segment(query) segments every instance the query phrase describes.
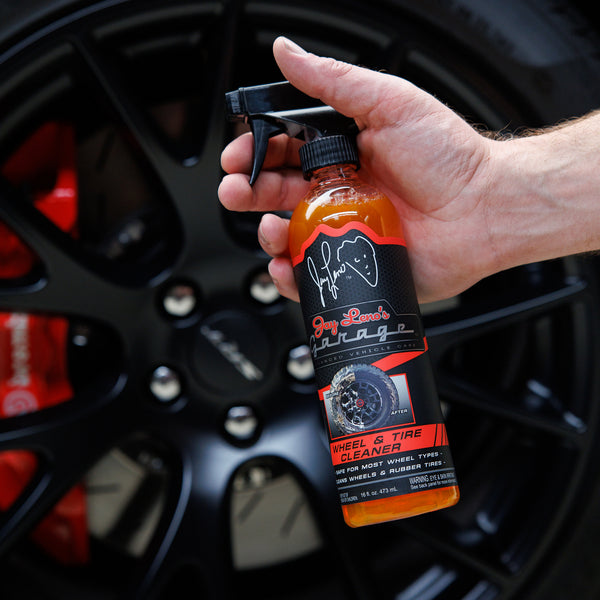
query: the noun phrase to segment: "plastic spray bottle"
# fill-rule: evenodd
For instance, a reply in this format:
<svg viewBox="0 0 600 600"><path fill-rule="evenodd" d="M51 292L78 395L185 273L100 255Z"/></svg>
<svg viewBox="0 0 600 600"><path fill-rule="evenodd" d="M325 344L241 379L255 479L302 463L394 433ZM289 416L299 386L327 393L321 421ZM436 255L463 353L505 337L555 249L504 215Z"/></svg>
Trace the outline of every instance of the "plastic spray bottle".
<svg viewBox="0 0 600 600"><path fill-rule="evenodd" d="M354 527L404 518L451 506L458 501L459 491L435 385L401 225L396 211L387 197L358 178L359 158L355 141L357 130L354 121L296 90L287 81L244 88L225 94L229 119L248 121L254 136L254 156L250 184L255 182L264 161L269 137L281 133L307 141L299 150L304 177L311 180L310 189L293 213L290 224L289 247L314 366L318 393L324 411L336 481L345 522Z"/></svg>

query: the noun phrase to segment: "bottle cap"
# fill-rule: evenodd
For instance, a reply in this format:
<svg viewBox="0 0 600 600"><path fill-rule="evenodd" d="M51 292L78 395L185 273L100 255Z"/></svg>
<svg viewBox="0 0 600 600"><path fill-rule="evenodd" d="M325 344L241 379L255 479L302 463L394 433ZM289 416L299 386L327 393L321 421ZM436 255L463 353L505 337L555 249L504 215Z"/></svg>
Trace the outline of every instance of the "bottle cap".
<svg viewBox="0 0 600 600"><path fill-rule="evenodd" d="M299 153L304 177L308 180L314 170L327 166L339 164L353 164L360 169L360 165L357 147L355 141L350 137L343 135L332 135L327 137L318 138L301 146Z"/></svg>

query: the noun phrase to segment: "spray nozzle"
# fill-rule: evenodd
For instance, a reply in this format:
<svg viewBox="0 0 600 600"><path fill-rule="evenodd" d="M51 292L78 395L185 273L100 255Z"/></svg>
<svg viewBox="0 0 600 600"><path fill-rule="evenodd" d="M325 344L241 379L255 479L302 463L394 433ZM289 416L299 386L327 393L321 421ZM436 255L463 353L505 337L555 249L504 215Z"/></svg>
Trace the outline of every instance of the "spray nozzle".
<svg viewBox="0 0 600 600"><path fill-rule="evenodd" d="M254 138L254 153L250 184L255 182L264 162L269 138L281 133L310 142L320 138L338 135L354 137L358 131L354 120L339 113L330 107L296 89L288 81L269 84L241 88L226 94L226 109L229 120L246 122L250 125Z"/></svg>

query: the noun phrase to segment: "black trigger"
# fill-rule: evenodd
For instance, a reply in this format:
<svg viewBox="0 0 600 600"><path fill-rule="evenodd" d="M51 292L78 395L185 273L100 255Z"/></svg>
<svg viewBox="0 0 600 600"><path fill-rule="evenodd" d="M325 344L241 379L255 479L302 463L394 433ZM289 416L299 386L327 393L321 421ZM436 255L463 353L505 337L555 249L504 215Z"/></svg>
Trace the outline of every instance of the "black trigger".
<svg viewBox="0 0 600 600"><path fill-rule="evenodd" d="M265 158L267 150L269 138L284 131L280 126L267 120L255 119L251 120L251 128L254 138L254 155L251 175L250 178L250 185L253 185L261 171Z"/></svg>

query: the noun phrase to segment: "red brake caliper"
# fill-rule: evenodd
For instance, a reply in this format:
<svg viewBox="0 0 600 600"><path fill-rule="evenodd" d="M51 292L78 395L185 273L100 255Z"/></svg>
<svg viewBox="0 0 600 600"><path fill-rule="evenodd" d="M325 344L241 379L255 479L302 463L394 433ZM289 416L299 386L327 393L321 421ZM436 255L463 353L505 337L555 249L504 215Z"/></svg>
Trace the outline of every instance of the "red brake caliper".
<svg viewBox="0 0 600 600"><path fill-rule="evenodd" d="M0 419L40 410L71 399L73 392L68 375L67 355L68 320L64 317L0 312ZM2 173L13 185L28 184L33 190L34 206L61 229L75 238L78 206L74 132L71 126L55 123L47 123L34 133L3 166ZM49 554L63 564L80 564L89 561L89 549L85 493L83 484L78 484L62 498L33 531L32 538ZM0 451L0 510L8 510L35 475L38 465L36 454L27 450ZM0 279L13 279L27 276L39 259L4 223L0 222Z"/></svg>

